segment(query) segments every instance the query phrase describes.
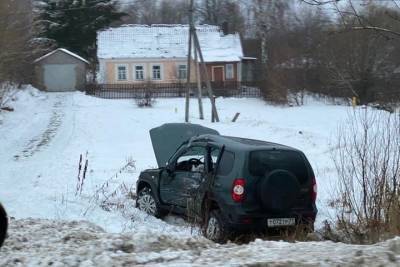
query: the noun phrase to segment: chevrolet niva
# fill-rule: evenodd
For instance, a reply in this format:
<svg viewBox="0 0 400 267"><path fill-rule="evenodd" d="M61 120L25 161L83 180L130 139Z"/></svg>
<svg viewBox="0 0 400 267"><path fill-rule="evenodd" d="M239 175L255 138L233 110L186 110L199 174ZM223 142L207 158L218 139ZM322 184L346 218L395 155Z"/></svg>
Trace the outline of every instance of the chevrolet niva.
<svg viewBox="0 0 400 267"><path fill-rule="evenodd" d="M137 197L136 204L139 209L159 218L170 212L193 218L202 225L202 230L205 237L216 242L223 242L239 233L272 229L285 229L303 227L308 231L313 231L317 211L316 204L317 188L314 173L304 153L291 147L269 142L221 135L215 130L194 124L170 123L150 130L150 136L159 168L142 171L137 182Z"/></svg>

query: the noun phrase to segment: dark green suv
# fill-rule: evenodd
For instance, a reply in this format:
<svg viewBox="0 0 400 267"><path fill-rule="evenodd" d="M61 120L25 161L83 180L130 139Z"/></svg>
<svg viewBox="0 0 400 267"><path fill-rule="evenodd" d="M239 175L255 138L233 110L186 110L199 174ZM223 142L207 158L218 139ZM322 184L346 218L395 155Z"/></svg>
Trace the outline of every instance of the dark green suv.
<svg viewBox="0 0 400 267"><path fill-rule="evenodd" d="M137 199L136 204L139 209L158 217L170 212L184 215L195 220L203 225L203 232L206 237L214 241L220 242L237 233L273 229L304 227L312 232L317 210L315 203L317 191L316 183L313 171L304 154L299 150L279 144L235 137L221 136L217 131L194 124L170 123L150 130L153 147L159 168L146 170L141 173L137 183Z"/></svg>

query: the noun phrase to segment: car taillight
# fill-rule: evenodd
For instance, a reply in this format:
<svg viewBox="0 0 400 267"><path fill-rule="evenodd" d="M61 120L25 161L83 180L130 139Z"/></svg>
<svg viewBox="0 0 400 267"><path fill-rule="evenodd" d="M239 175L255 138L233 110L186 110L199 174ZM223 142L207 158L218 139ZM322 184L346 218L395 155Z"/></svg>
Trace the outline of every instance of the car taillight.
<svg viewBox="0 0 400 267"><path fill-rule="evenodd" d="M311 198L312 202L315 202L317 197L317 185L315 177L312 178L311 189Z"/></svg>
<svg viewBox="0 0 400 267"><path fill-rule="evenodd" d="M236 202L241 202L244 200L245 192L245 179L241 178L236 178L233 183L232 190L231 195L232 193L232 199Z"/></svg>

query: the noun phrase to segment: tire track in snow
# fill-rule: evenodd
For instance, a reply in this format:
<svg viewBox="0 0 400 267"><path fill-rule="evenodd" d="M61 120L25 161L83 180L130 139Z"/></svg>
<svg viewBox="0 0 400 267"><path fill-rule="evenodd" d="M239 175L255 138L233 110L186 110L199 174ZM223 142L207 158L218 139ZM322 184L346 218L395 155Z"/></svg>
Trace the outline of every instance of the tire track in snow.
<svg viewBox="0 0 400 267"><path fill-rule="evenodd" d="M27 158L31 157L36 153L42 150L47 147L47 146L57 133L63 121L65 114L64 106L66 95L60 95L56 97L57 101L53 104L52 108L53 108L51 117L45 131L31 139L26 144L20 154L14 156L14 159L17 160L21 158Z"/></svg>

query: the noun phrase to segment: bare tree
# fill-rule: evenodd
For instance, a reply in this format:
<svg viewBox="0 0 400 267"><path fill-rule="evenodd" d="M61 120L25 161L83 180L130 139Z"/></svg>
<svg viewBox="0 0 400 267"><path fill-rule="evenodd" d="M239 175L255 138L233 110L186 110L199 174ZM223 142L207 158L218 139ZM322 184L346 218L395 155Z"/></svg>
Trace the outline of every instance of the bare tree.
<svg viewBox="0 0 400 267"><path fill-rule="evenodd" d="M291 52L281 57L283 61L278 64L277 69L285 74L283 82L285 86L290 92L291 102L302 106L304 97L305 91L320 92L323 87L322 81L323 79L321 71L321 61L319 57L319 53L321 45L326 38L326 30L331 24L329 16L320 9L313 10L308 8L299 8L293 16L294 19L286 36L287 42Z"/></svg>
<svg viewBox="0 0 400 267"><path fill-rule="evenodd" d="M187 0L176 0L172 1L168 0L153 1L143 0L135 0L129 5L125 7L123 11L129 15L122 19L122 24L145 24L149 25L154 24L187 24L187 14L188 4Z"/></svg>
<svg viewBox="0 0 400 267"><path fill-rule="evenodd" d="M389 25L384 26L382 25L376 24L365 17L359 10L355 5L352 0L299 0L302 2L309 5L314 6L332 6L338 15L342 19L342 23L349 27L353 30L365 30L374 32L380 34L388 34L393 36L400 37L400 30L393 28ZM396 0L391 0L387 1L382 1L382 3L387 4L389 3L391 7L390 9L400 11L400 3ZM389 17L396 23L400 23L400 18L389 12L383 15ZM347 24L349 22L342 18L346 17L344 16L350 16L354 18L358 23L358 25ZM363 4L364 7L373 6L380 3L378 1L375 2L371 1L364 1ZM344 3L345 5L339 6Z"/></svg>
<svg viewBox="0 0 400 267"><path fill-rule="evenodd" d="M365 104L379 100L390 100L395 90L393 86L388 84L388 81L397 81L395 71L400 64L399 54L398 39L389 38L383 34L377 34L371 31L354 31L353 26L359 24L352 15L346 15L341 18L345 23L332 28L325 41L320 49L320 61L324 63L320 68L326 72L326 87L331 91L337 91L338 95L349 96L354 96L358 98L361 104ZM361 14L372 23L382 25L390 24L389 19L383 15L389 10L386 8L374 6L369 6Z"/></svg>
<svg viewBox="0 0 400 267"><path fill-rule="evenodd" d="M257 72L259 76L260 86L266 99L278 103L286 103L288 89L285 81L287 78L285 74L279 67L293 56L293 50L289 43L288 37L290 33L290 29L293 16L293 10L290 1L282 1L254 0L252 5L253 9L254 22L256 30L256 37L259 41L260 45L260 53L258 56L260 63Z"/></svg>
<svg viewBox="0 0 400 267"><path fill-rule="evenodd" d="M31 36L32 38L32 18L30 1L16 0L5 0L0 2L0 82L9 81L19 83L30 82L32 71L31 63L32 57Z"/></svg>
<svg viewBox="0 0 400 267"><path fill-rule="evenodd" d="M399 235L400 231L400 194L399 190L400 180L400 114L392 114L385 112L380 112L364 109L357 110L349 116L348 121L339 129L336 150L332 153L338 175L337 194L334 204L337 209L337 222L339 230L343 230L350 241L359 243L370 242L376 242L387 236Z"/></svg>
<svg viewBox="0 0 400 267"><path fill-rule="evenodd" d="M159 10L160 16L160 23L167 24L188 24L187 12L188 8L188 1L186 0L176 0L173 2L166 0L162 0L160 4Z"/></svg>
<svg viewBox="0 0 400 267"><path fill-rule="evenodd" d="M240 5L238 1L228 0L202 0L198 2L196 9L197 16L200 23L207 24L223 26L225 33L233 33L238 32L243 33L244 29L245 18L242 10Z"/></svg>

